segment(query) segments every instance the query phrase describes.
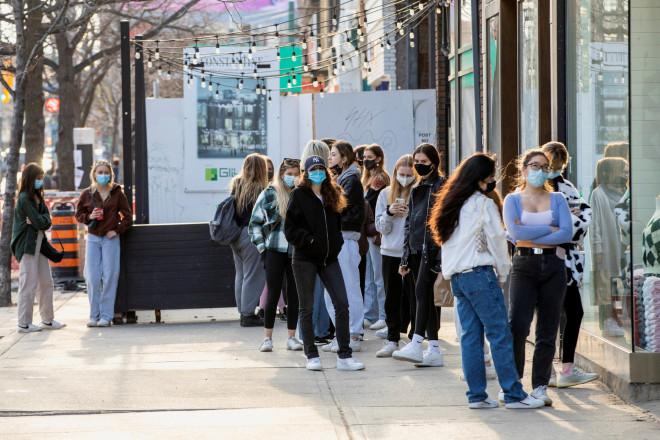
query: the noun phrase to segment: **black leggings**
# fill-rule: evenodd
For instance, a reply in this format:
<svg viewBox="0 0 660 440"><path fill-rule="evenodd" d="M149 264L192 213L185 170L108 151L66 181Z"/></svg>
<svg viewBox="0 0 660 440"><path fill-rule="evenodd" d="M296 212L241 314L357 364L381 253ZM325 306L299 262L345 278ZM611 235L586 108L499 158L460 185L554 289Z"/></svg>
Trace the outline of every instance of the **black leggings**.
<svg viewBox="0 0 660 440"><path fill-rule="evenodd" d="M440 308L436 308L434 302L434 283L437 275L431 271L428 265L424 260L421 253L411 254L409 258L409 267L414 278L415 284L416 309L415 326L414 333L422 337L426 336L429 340L438 340L438 327ZM435 261L438 252L429 252L428 261Z"/></svg>
<svg viewBox="0 0 660 440"><path fill-rule="evenodd" d="M575 286L567 286L563 307L566 315L566 324L563 332L562 347L562 363L573 363L580 328L583 316L583 310L581 297L579 287Z"/></svg>
<svg viewBox="0 0 660 440"><path fill-rule="evenodd" d="M398 342L400 339L400 333L405 333L410 322L414 328L415 316L415 311L414 284L412 280L412 273L403 278L398 272L401 260L401 258L382 255L382 268L384 284L386 295L385 305L386 321L388 332L388 341Z"/></svg>
<svg viewBox="0 0 660 440"><path fill-rule="evenodd" d="M267 292L267 298L265 308L264 328L269 329L273 329L275 320L277 306L282 289L284 279L286 276L286 281L285 286L286 290L287 318L287 326L288 330L295 330L297 326L299 306L298 301L298 296L290 258L287 253L265 250L266 254L265 261Z"/></svg>

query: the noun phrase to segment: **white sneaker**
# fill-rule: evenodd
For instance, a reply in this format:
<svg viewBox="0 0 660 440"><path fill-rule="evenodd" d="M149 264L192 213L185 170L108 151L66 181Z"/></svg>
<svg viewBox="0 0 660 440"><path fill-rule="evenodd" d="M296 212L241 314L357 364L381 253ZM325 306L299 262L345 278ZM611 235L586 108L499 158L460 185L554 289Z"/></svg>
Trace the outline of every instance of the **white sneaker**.
<svg viewBox="0 0 660 440"><path fill-rule="evenodd" d="M574 365L572 365L570 371L566 374L561 374L557 383L557 388L564 388L585 383L598 379L599 375L595 373L587 373L580 370Z"/></svg>
<svg viewBox="0 0 660 440"><path fill-rule="evenodd" d="M432 351L428 348L423 355L423 362L415 364L415 367L442 367L444 364L442 352L438 351Z"/></svg>
<svg viewBox="0 0 660 440"><path fill-rule="evenodd" d="M321 361L319 357L315 357L307 360L306 367L307 370L316 371L321 371L323 368Z"/></svg>
<svg viewBox="0 0 660 440"><path fill-rule="evenodd" d="M424 361L421 346L422 345L415 342L411 342L399 350L395 350L392 354L392 358L398 360L411 362L416 363L420 363Z"/></svg>
<svg viewBox="0 0 660 440"><path fill-rule="evenodd" d="M273 346L272 339L271 339L267 337L262 341L260 348L259 347L260 352L272 352Z"/></svg>
<svg viewBox="0 0 660 440"><path fill-rule="evenodd" d="M357 352L361 351L361 345L360 340L353 340L351 337L349 344L349 346L353 352ZM337 352L338 350L338 345L337 347Z"/></svg>
<svg viewBox="0 0 660 440"><path fill-rule="evenodd" d="M557 377L555 372L553 371L551 374L548 385L548 387L557 387Z"/></svg>
<svg viewBox="0 0 660 440"><path fill-rule="evenodd" d="M383 339L387 339L388 335L388 329L389 328L385 327L381 329L377 331L376 331L375 335L379 338Z"/></svg>
<svg viewBox="0 0 660 440"><path fill-rule="evenodd" d="M364 318L363 323L363 327L366 328L370 328L371 325L373 325L373 322L370 320L366 318Z"/></svg>
<svg viewBox="0 0 660 440"><path fill-rule="evenodd" d="M340 371L355 371L365 369L365 365L359 362L354 358L349 358L343 359L337 358L337 369Z"/></svg>
<svg viewBox="0 0 660 440"><path fill-rule="evenodd" d="M298 351L304 350L303 349L303 345L301 341L294 337L289 337L287 341L287 350Z"/></svg>
<svg viewBox="0 0 660 440"><path fill-rule="evenodd" d="M502 389L501 388L498 394L498 401L503 403L505 402L505 398L504 393Z"/></svg>
<svg viewBox="0 0 660 440"><path fill-rule="evenodd" d="M543 401L537 399L530 395L529 394L526 398L520 401L505 404L506 409L531 409L543 407L545 405Z"/></svg>
<svg viewBox="0 0 660 440"><path fill-rule="evenodd" d="M104 319L100 319L97 323L97 327L108 327L110 326L110 322L109 321Z"/></svg>
<svg viewBox="0 0 660 440"><path fill-rule="evenodd" d="M86 325L88 327L97 327L98 321L99 320L91 319L90 319Z"/></svg>
<svg viewBox="0 0 660 440"><path fill-rule="evenodd" d="M488 397L482 401L469 403L469 408L472 409L484 409L495 408L499 407L499 403L489 397Z"/></svg>
<svg viewBox="0 0 660 440"><path fill-rule="evenodd" d="M54 320L50 320L52 321L49 323L42 322L42 328L46 330L55 330L60 329L66 327L66 324L64 324Z"/></svg>
<svg viewBox="0 0 660 440"><path fill-rule="evenodd" d="M497 378L497 374L494 365L491 360L491 362L487 364L485 364L485 366L486 376L487 380L495 379Z"/></svg>
<svg viewBox="0 0 660 440"><path fill-rule="evenodd" d="M532 391L530 395L536 399L539 400L543 401L546 406L552 406L553 401L552 400L547 394L547 386L539 386Z"/></svg>
<svg viewBox="0 0 660 440"><path fill-rule="evenodd" d="M27 327L23 327L19 325L17 329L19 333L23 333L38 332L42 330L42 327L31 324L28 324Z"/></svg>
<svg viewBox="0 0 660 440"><path fill-rule="evenodd" d="M338 351L338 347L337 340L335 337L331 342L331 343L324 345L321 347L322 351L327 352L336 352Z"/></svg>
<svg viewBox="0 0 660 440"><path fill-rule="evenodd" d="M372 330L380 330L386 327L386 323L384 320L380 319L373 324L369 327Z"/></svg>
<svg viewBox="0 0 660 440"><path fill-rule="evenodd" d="M398 349L399 345L397 342L390 341L386 341L385 343L384 341L382 348L376 353L376 357L382 358L387 357L391 357L393 352Z"/></svg>

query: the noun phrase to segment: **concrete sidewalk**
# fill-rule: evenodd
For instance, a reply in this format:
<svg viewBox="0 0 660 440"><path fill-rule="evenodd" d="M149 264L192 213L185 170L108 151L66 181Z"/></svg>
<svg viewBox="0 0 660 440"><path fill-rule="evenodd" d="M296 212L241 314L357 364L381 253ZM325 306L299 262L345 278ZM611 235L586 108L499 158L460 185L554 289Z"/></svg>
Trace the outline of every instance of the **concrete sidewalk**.
<svg viewBox="0 0 660 440"><path fill-rule="evenodd" d="M138 325L86 329L88 305L85 293L59 293L56 298L56 319L69 324L64 330L25 334L16 334L16 308L0 309L0 374L0 439L101 439L105 438L210 439L220 438L315 439L445 439L480 439L613 438L660 439L660 426L653 414L659 406L647 403L650 412L624 403L595 382L575 388L548 391L555 404L540 410L468 410L465 394L466 384L459 380L460 356L450 308L442 312L441 347L445 355L445 368L419 369L408 363L374 357L382 342L368 329L362 351L354 355L368 366L365 372L337 372L334 354L322 353L324 372L306 372L304 354L285 350L285 324L277 320L272 354L257 351L263 336L263 328L240 328L235 310L223 309L163 312L163 324L152 324L153 312L138 313ZM496 398L499 387L496 381L489 381L489 393ZM530 387L528 377L523 380L527 392Z"/></svg>

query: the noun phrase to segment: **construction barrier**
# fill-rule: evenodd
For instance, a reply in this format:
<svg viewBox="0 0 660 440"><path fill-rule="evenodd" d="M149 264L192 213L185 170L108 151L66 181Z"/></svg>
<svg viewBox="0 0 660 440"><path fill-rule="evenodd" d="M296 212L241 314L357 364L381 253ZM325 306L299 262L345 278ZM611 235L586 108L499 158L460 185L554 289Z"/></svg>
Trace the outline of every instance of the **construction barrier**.
<svg viewBox="0 0 660 440"><path fill-rule="evenodd" d="M64 259L59 263L51 263L53 278L55 282L74 281L81 279L79 268L79 255L78 226L75 216L75 212L76 208L74 202L57 202L52 204L51 209L52 226L50 231L51 241L55 247L59 249L64 248Z"/></svg>

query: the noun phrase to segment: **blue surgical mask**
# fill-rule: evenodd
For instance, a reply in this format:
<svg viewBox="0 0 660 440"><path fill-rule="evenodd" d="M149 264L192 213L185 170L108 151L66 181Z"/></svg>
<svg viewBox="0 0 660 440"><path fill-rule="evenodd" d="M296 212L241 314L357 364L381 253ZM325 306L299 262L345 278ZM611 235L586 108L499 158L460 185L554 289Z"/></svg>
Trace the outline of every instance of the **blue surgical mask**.
<svg viewBox="0 0 660 440"><path fill-rule="evenodd" d="M555 170L557 171L552 171L552 172L548 174L548 179L554 179L561 175L562 171L563 170Z"/></svg>
<svg viewBox="0 0 660 440"><path fill-rule="evenodd" d="M529 184L536 188L539 188L543 186L549 177L548 173L544 172L540 169L538 170L534 170L530 169L528 175L526 179Z"/></svg>
<svg viewBox="0 0 660 440"><path fill-rule="evenodd" d="M34 184L35 189L41 189L43 185L43 180L36 180L35 179Z"/></svg>
<svg viewBox="0 0 660 440"><path fill-rule="evenodd" d="M321 184L326 178L326 172L323 170L316 170L308 173L309 178L312 182L313 184L317 185L321 185Z"/></svg>
<svg viewBox="0 0 660 440"><path fill-rule="evenodd" d="M296 177L294 176L288 175L284 175L283 177L283 181L286 186L290 187L294 187L295 185L295 181Z"/></svg>
<svg viewBox="0 0 660 440"><path fill-rule="evenodd" d="M97 175L96 178L97 183L101 185L105 185L109 183L110 181L111 176L109 175Z"/></svg>

